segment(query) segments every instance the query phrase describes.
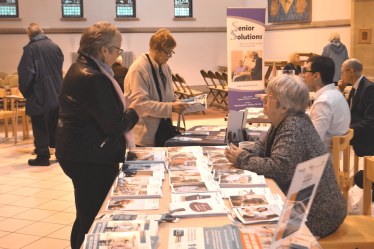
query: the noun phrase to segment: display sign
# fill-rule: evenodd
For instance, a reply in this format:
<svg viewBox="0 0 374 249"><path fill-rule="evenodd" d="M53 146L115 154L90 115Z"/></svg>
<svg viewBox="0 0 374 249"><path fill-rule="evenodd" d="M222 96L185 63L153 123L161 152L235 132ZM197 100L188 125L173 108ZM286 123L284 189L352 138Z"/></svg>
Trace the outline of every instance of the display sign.
<svg viewBox="0 0 374 249"><path fill-rule="evenodd" d="M239 110L252 107L262 107L262 100L254 95L264 93L264 49L265 27L265 18L266 8L227 8L227 68L229 96L229 110Z"/></svg>

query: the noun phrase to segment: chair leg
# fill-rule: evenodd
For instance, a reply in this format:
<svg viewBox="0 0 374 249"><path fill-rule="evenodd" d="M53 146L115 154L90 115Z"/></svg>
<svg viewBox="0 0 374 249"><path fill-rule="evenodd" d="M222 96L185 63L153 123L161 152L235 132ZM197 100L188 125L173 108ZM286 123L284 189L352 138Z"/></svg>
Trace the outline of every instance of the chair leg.
<svg viewBox="0 0 374 249"><path fill-rule="evenodd" d="M354 173L355 175L358 171L359 163L359 158L354 152Z"/></svg>
<svg viewBox="0 0 374 249"><path fill-rule="evenodd" d="M4 119L5 133L5 137L8 138L8 118L6 118Z"/></svg>
<svg viewBox="0 0 374 249"><path fill-rule="evenodd" d="M27 139L26 130L26 115L22 115L22 124L23 136L23 140L26 140Z"/></svg>

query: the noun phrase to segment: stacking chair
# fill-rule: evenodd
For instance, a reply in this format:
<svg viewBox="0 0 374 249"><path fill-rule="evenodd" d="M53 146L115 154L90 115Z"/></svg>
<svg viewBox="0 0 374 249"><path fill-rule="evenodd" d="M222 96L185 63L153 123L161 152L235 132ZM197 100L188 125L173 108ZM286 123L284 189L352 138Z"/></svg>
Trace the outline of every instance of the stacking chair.
<svg viewBox="0 0 374 249"><path fill-rule="evenodd" d="M374 180L374 159L370 156L364 156L364 170L363 203L363 215L348 215L344 221L336 231L330 235L324 238L317 240L323 249L370 249L374 248L374 218L371 217L371 202L372 204L371 195L372 183Z"/></svg>
<svg viewBox="0 0 374 249"><path fill-rule="evenodd" d="M172 74L172 80L174 84L175 88L174 86L174 91L178 96L179 94L178 98L180 99L184 99L185 98L184 95L184 91L183 91L181 86L180 85L178 86L179 83L175 75L176 74Z"/></svg>
<svg viewBox="0 0 374 249"><path fill-rule="evenodd" d="M22 122L23 138L24 140L29 138L29 116L26 115L26 111L25 107L18 108L18 110L16 111L15 103L14 99L10 100L10 110L11 110L13 114L12 119L13 131L13 135L15 135L15 129L17 129L17 123L15 120L15 113L17 112L17 118L20 117L21 117ZM11 88L11 95L18 95L18 96L23 98L23 97L22 93L18 90L18 87L14 88L15 87ZM11 81L15 80L16 79L12 79Z"/></svg>
<svg viewBox="0 0 374 249"><path fill-rule="evenodd" d="M7 75L8 77L8 73L4 72L0 72L0 78L4 80Z"/></svg>
<svg viewBox="0 0 374 249"><path fill-rule="evenodd" d="M6 91L5 87L4 82L1 78L0 81L0 98L2 99L3 103L3 108L4 109L0 110L0 120L4 120L5 132L5 137L8 138L8 119L12 119L13 117L13 111L8 111L6 107L8 107L7 106L5 99ZM14 133L14 130L13 131Z"/></svg>
<svg viewBox="0 0 374 249"><path fill-rule="evenodd" d="M188 98L204 94L203 92L195 90L191 90L187 83L181 75L177 73L175 76L177 80L182 88L184 92L184 97L185 95L187 99ZM204 110L203 112L202 110L203 114L205 114Z"/></svg>
<svg viewBox="0 0 374 249"><path fill-rule="evenodd" d="M15 75L9 75L7 76L6 76L4 80L5 82L5 88L8 90L6 91L11 91L9 89L10 79L17 77L19 76Z"/></svg>
<svg viewBox="0 0 374 249"><path fill-rule="evenodd" d="M349 129L347 133L341 136L333 136L333 165L336 177L341 190L347 202L348 202L348 196L350 187L353 185L353 177L350 177L350 141L352 138L354 133L353 129ZM343 151L343 171L340 171L340 151Z"/></svg>
<svg viewBox="0 0 374 249"><path fill-rule="evenodd" d="M18 71L16 71L11 74L13 75L17 75L18 77Z"/></svg>
<svg viewBox="0 0 374 249"><path fill-rule="evenodd" d="M222 100L226 98L224 97L225 93L225 88L226 87L222 86L222 82L219 80L218 80L216 75L213 71L209 70L208 73L208 74L210 77L215 86L218 93L217 94L217 100L219 96L220 98L220 102L219 100L217 108L219 108L222 103ZM215 82L218 81L218 83Z"/></svg>
<svg viewBox="0 0 374 249"><path fill-rule="evenodd" d="M217 104L219 104L219 102L218 98L219 92L217 86L214 81L211 77L207 71L203 70L200 71L200 72L210 92L209 93L207 96L208 98L211 93L213 95L213 99L210 103L209 107L213 105L216 100ZM208 81L213 82L211 83L213 84L209 84ZM209 80L206 80L208 77Z"/></svg>
<svg viewBox="0 0 374 249"><path fill-rule="evenodd" d="M219 104L219 107L223 102L225 105L224 111L228 109L228 89L227 82L223 76L222 73L218 72L215 72L216 76L221 85L222 89L222 90L219 91L223 94L223 96Z"/></svg>
<svg viewBox="0 0 374 249"><path fill-rule="evenodd" d="M360 157L358 157L355 153L354 151L354 153L354 176L357 172L358 174L359 162ZM352 148L353 152L354 150L353 149L353 145Z"/></svg>

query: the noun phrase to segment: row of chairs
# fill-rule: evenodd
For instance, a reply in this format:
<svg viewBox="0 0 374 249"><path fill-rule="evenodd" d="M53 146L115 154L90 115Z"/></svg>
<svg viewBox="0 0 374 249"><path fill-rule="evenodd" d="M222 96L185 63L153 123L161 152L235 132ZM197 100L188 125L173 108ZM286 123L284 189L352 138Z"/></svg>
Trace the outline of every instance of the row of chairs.
<svg viewBox="0 0 374 249"><path fill-rule="evenodd" d="M10 75L6 72L0 72L0 79L4 79L3 80L8 76ZM12 75L18 75L18 72L16 71L11 74Z"/></svg>
<svg viewBox="0 0 374 249"><path fill-rule="evenodd" d="M213 100L211 102L209 106L213 106L214 102L218 104L217 108L220 108L223 103L224 105L224 110L228 110L228 78L227 73L215 72L211 71L201 70L200 72L209 90L208 97L211 95L213 96Z"/></svg>

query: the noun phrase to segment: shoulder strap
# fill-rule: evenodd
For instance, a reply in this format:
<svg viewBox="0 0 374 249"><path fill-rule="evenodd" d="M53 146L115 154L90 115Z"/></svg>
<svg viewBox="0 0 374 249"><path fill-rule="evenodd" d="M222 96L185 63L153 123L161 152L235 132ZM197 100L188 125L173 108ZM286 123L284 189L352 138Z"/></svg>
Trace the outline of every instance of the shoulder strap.
<svg viewBox="0 0 374 249"><path fill-rule="evenodd" d="M150 63L152 70L152 72L155 83L159 97L161 103L162 101L162 99L161 90L160 90L158 78L156 72L150 59L148 54L146 54L147 57Z"/></svg>

